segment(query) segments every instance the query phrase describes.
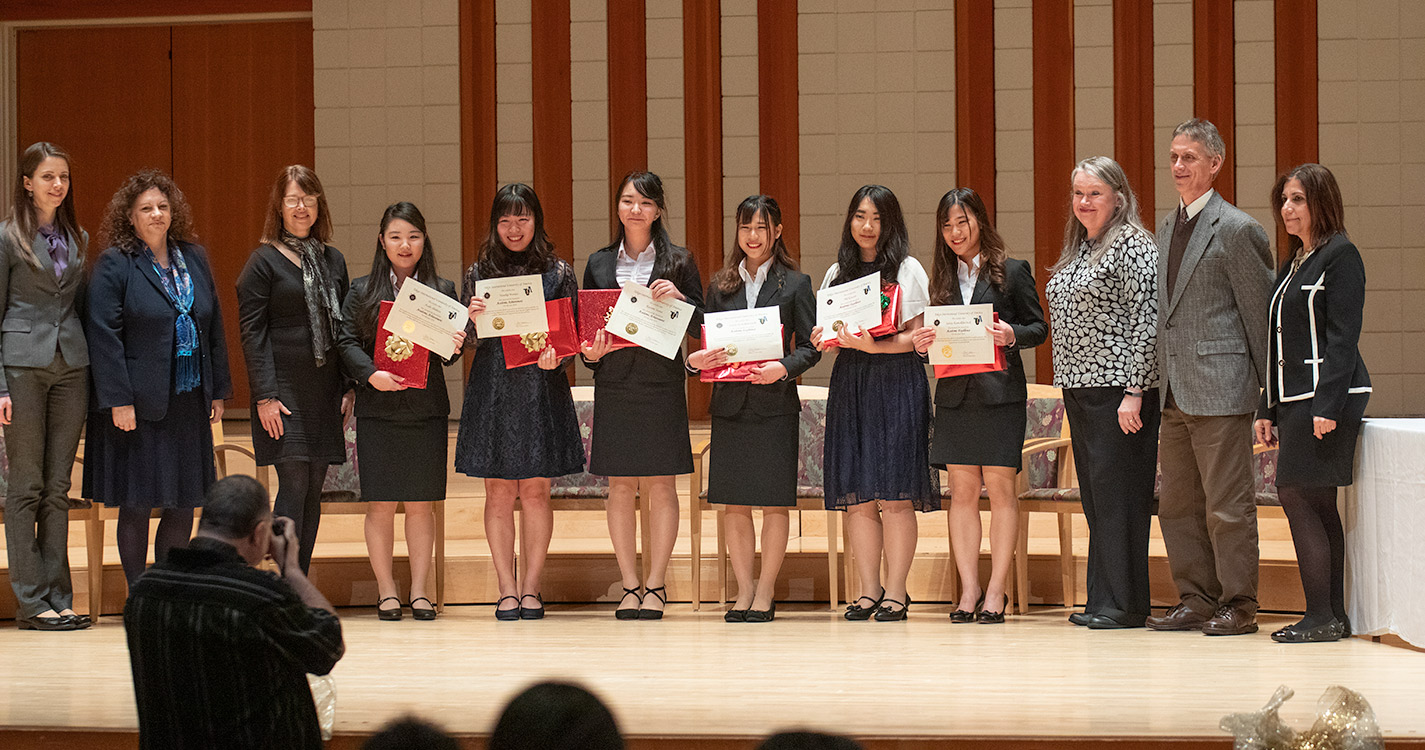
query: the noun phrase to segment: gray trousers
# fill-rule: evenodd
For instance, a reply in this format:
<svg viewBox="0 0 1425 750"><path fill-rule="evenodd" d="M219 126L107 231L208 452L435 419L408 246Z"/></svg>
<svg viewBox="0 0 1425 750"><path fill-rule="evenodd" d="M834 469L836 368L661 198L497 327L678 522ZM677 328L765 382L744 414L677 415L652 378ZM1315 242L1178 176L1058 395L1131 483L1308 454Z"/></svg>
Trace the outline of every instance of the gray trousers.
<svg viewBox="0 0 1425 750"><path fill-rule="evenodd" d="M1199 614L1211 617L1220 606L1231 605L1255 614L1257 607L1259 546L1252 460L1252 414L1221 416L1193 416L1180 411L1170 394L1168 404L1163 410L1159 452L1162 472L1159 519L1171 569L1182 603Z"/></svg>
<svg viewBox="0 0 1425 750"><path fill-rule="evenodd" d="M68 501L72 468L86 416L88 394L87 367L70 367L58 352L48 367L5 367L12 404L12 421L4 430L9 469L4 521L11 583L16 597L19 617L32 617L52 608L57 612L72 607L73 596L68 557Z"/></svg>

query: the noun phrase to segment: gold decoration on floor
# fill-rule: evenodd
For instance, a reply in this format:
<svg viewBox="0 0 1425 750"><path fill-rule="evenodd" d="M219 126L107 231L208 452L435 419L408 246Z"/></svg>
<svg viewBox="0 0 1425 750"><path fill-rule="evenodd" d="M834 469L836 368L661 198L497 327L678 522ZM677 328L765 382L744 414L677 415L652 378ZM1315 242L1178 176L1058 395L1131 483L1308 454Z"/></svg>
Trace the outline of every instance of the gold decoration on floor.
<svg viewBox="0 0 1425 750"><path fill-rule="evenodd" d="M1228 715L1222 719L1219 727L1235 735L1234 750L1378 750L1384 746L1381 732L1369 702L1358 693L1340 686L1329 686L1318 703L1320 713L1309 731L1298 733L1280 719L1279 710L1284 702L1295 694L1288 686L1280 686L1262 711Z"/></svg>

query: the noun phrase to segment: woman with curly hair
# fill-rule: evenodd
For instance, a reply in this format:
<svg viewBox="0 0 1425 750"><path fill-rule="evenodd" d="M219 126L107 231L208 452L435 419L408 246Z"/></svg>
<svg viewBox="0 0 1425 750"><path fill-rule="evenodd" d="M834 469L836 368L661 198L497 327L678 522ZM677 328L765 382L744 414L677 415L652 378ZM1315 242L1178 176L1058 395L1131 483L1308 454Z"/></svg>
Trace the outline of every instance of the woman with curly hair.
<svg viewBox="0 0 1425 750"><path fill-rule="evenodd" d="M125 577L131 585L146 568L151 510L162 510L154 546L156 560L162 560L170 548L186 545L191 535L194 508L200 506L215 477L211 422L219 421L232 390L219 301L205 249L193 242L191 212L183 194L169 176L157 170L143 170L127 179L113 197L102 220L101 237L109 246L96 261L88 291L87 325L94 398L88 426L83 482L84 496L118 508L117 540Z"/></svg>

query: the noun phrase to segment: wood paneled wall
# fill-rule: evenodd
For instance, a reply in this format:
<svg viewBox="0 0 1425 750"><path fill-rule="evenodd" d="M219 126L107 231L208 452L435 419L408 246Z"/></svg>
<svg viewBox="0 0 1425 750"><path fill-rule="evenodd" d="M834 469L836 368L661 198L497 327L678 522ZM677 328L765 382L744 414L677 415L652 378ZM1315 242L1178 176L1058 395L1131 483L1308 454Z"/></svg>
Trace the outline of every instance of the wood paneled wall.
<svg viewBox="0 0 1425 750"><path fill-rule="evenodd" d="M1032 14L1033 38L1033 109L1035 277L1042 300L1045 285L1050 276L1047 270L1057 259L1064 231L1070 174L1075 164L1074 43L1074 16L1072 3L1067 1L1034 3ZM1046 352L1036 356L1037 383L1052 382L1052 357Z"/></svg>
<svg viewBox="0 0 1425 750"><path fill-rule="evenodd" d="M1236 203L1235 110L1235 40L1233 0L1193 0L1194 111L1196 116L1210 120L1218 129L1226 146L1226 157L1213 186L1228 202Z"/></svg>

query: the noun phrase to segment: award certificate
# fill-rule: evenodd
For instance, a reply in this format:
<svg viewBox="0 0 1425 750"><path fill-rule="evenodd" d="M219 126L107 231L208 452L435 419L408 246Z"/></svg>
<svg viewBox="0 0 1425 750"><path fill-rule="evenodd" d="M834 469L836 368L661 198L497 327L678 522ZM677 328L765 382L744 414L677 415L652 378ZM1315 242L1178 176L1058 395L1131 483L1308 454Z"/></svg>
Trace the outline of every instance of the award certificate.
<svg viewBox="0 0 1425 750"><path fill-rule="evenodd" d="M541 276L536 274L477 280L475 294L486 302L486 311L475 318L476 332L479 338L491 338L547 331L549 329Z"/></svg>
<svg viewBox="0 0 1425 750"><path fill-rule="evenodd" d="M744 310L705 313L704 325L708 349L724 347L730 363L778 360L784 355L781 334L780 307L771 306Z"/></svg>
<svg viewBox="0 0 1425 750"><path fill-rule="evenodd" d="M833 339L843 327L849 327L849 333L856 334L879 325L882 321L880 273L873 273L857 280L818 290L816 294L817 301L816 325L822 327L822 339Z"/></svg>
<svg viewBox="0 0 1425 750"><path fill-rule="evenodd" d="M935 329L935 339L928 351L930 365L977 365L994 363L996 350L992 333L988 328L995 320L992 304L927 306L923 316L927 326Z"/></svg>
<svg viewBox="0 0 1425 750"><path fill-rule="evenodd" d="M458 302L435 289L408 277L402 284L391 309L382 327L385 331L396 334L449 360L455 351L454 333L465 329L468 318L467 308Z"/></svg>
<svg viewBox="0 0 1425 750"><path fill-rule="evenodd" d="M675 298L667 298L656 302L649 288L630 281L625 284L605 326L606 330L669 359L675 358L695 310L693 305Z"/></svg>

